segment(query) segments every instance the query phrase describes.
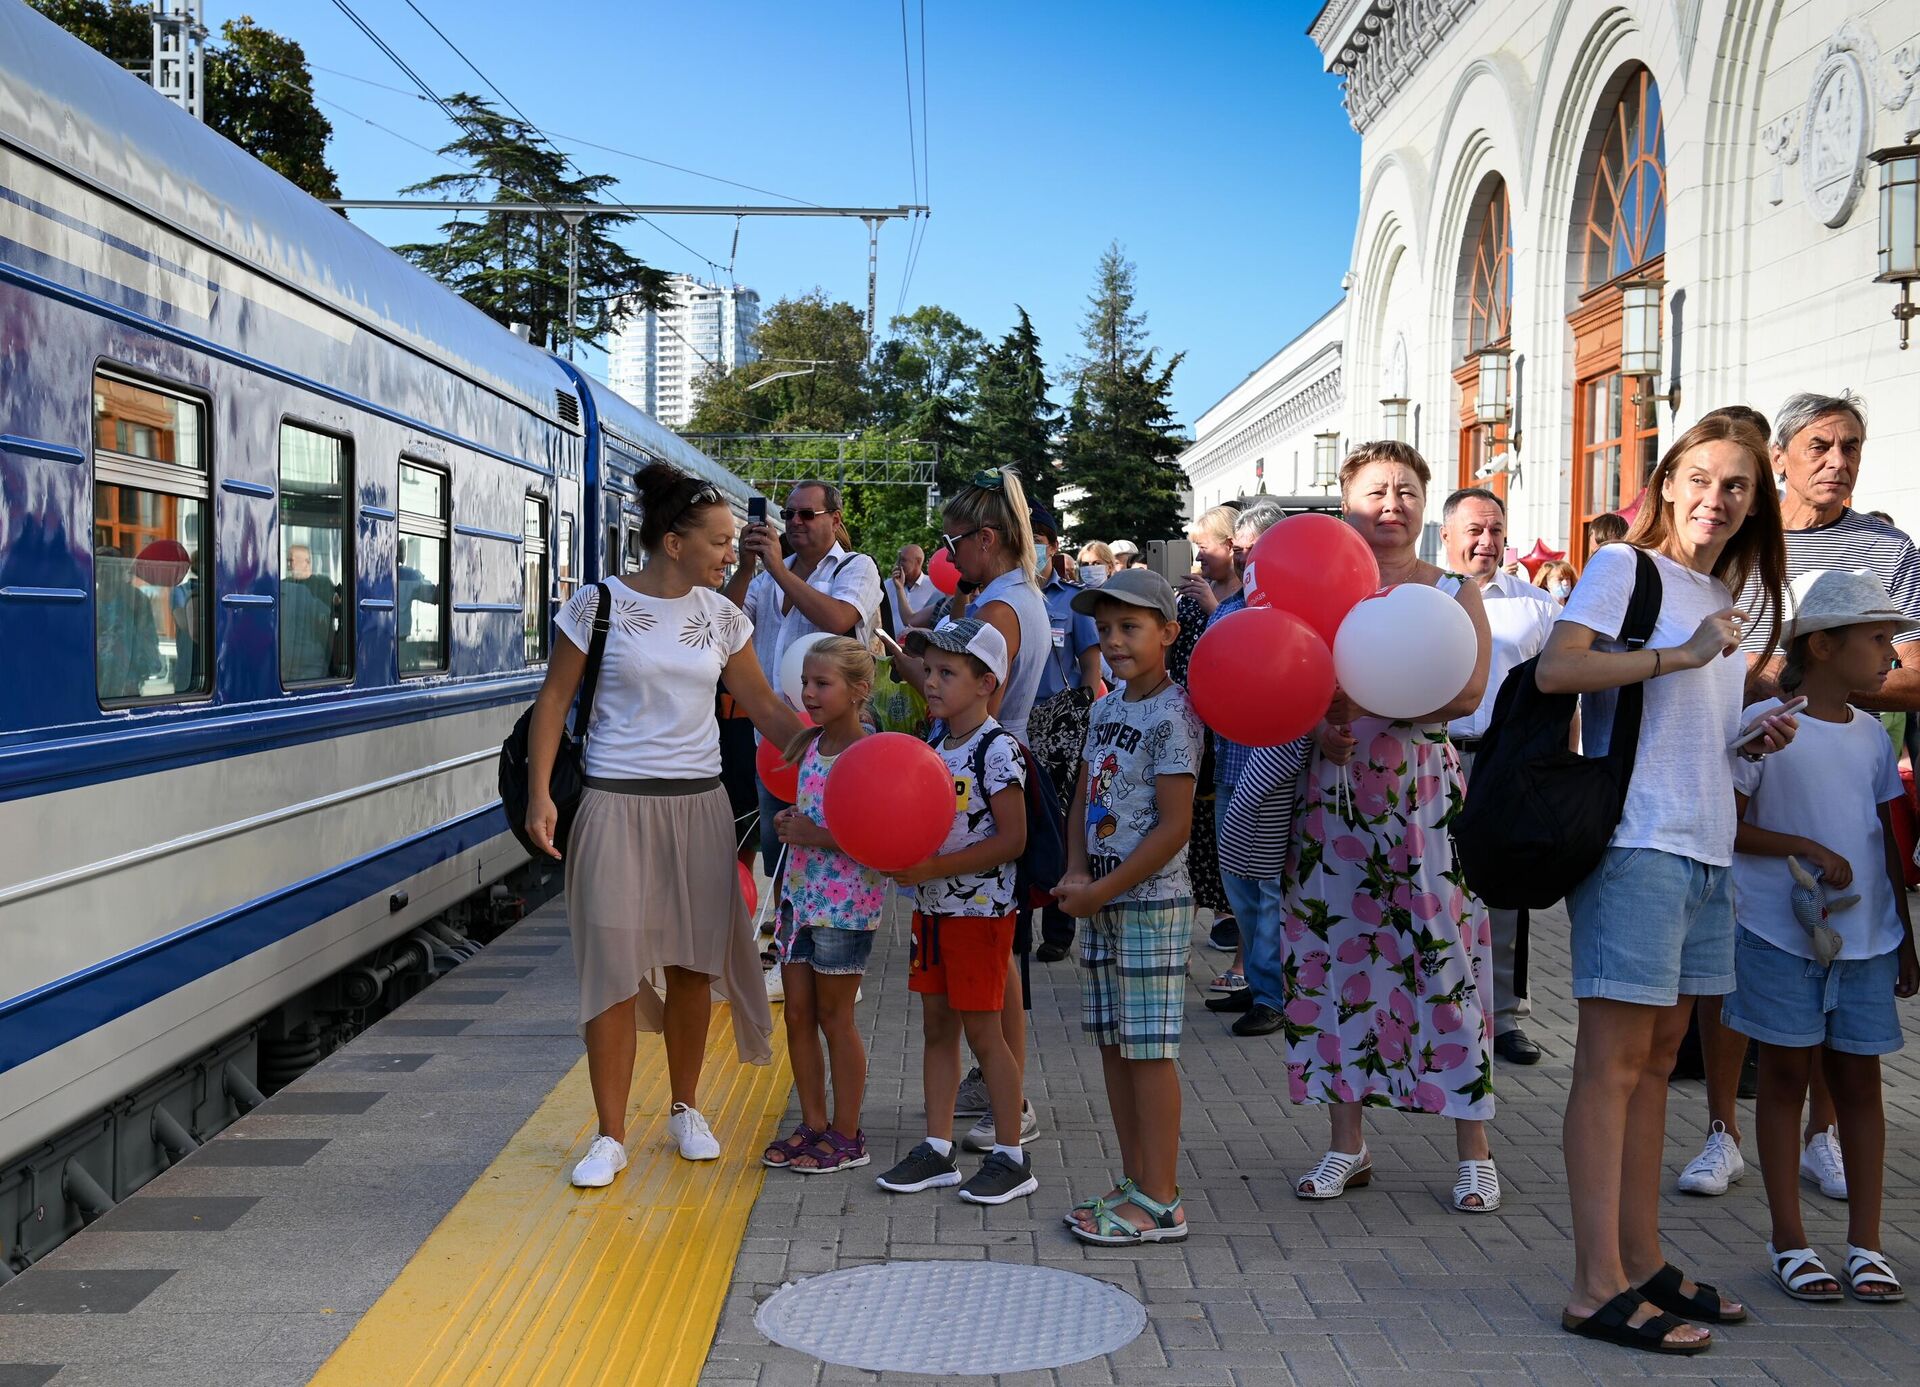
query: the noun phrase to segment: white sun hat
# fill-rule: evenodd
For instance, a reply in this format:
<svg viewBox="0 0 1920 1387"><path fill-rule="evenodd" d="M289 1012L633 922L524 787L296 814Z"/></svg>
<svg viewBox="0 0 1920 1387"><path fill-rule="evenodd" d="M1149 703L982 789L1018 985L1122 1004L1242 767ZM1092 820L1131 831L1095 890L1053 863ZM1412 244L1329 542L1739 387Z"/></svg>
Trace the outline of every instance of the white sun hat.
<svg viewBox="0 0 1920 1387"><path fill-rule="evenodd" d="M1887 621L1907 623L1907 616L1899 610L1878 578L1868 570L1811 570L1792 580L1788 595L1788 617L1781 630L1785 642L1813 632L1852 625Z"/></svg>

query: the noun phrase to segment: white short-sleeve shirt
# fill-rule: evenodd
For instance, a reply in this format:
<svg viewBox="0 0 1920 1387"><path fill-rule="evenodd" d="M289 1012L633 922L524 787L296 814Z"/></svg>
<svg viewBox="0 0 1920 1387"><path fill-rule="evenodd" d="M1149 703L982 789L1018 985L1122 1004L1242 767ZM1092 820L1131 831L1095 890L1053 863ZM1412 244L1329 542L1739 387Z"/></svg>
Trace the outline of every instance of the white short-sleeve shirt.
<svg viewBox="0 0 1920 1387"><path fill-rule="evenodd" d="M871 639L883 595L877 564L867 555L850 552L836 542L808 576L807 584L819 592L852 605L861 615L852 636L865 646ZM773 664L764 667L770 679L777 681L780 660L789 644L807 635L822 631L777 586L774 595L782 611L779 639L773 651ZM787 566L792 569L795 556L788 556ZM846 636L845 630L831 633Z"/></svg>
<svg viewBox="0 0 1920 1387"><path fill-rule="evenodd" d="M1453 737L1473 739L1484 736L1489 729L1493 707L1508 675L1517 666L1542 653L1560 608L1546 591L1514 575L1496 571L1491 582L1481 590L1492 641L1490 669L1485 693L1479 707L1471 714L1449 723L1449 732Z"/></svg>
<svg viewBox="0 0 1920 1387"><path fill-rule="evenodd" d="M1654 848L1716 867L1732 864L1735 826L1731 743L1739 731L1746 661L1736 653L1697 669L1673 671L1646 682L1635 765L1622 817L1610 843L1617 848ZM1619 638L1636 578L1635 548L1615 543L1593 553L1560 619L1598 632L1595 650L1624 650ZM1662 603L1648 648L1669 648L1686 643L1706 618L1734 606L1731 594L1721 581L1653 554L1662 583ZM1604 749L1611 708L1603 726L1593 726L1587 710L1602 701L1582 699L1584 751L1591 756Z"/></svg>
<svg viewBox="0 0 1920 1387"><path fill-rule="evenodd" d="M683 780L719 775L721 758L714 694L726 662L752 640L752 622L719 592L697 588L680 598L664 599L638 593L617 579L610 582L614 602L603 663L599 674L585 754L585 773L601 778ZM581 651L588 651L602 589L597 584L581 588L555 619L560 632Z"/></svg>

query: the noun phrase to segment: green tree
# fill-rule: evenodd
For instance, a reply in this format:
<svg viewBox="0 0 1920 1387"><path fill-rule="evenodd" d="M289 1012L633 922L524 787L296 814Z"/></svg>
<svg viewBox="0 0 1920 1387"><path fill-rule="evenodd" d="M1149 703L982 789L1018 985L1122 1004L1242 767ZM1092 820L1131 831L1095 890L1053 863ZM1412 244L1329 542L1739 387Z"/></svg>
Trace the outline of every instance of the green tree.
<svg viewBox="0 0 1920 1387"><path fill-rule="evenodd" d="M777 301L762 317L752 340L758 359L726 373L715 364L696 384L697 405L689 433L737 433L854 432L870 424L873 406L863 316L850 302L830 302L818 287L810 293ZM755 384L785 372L797 373L750 390Z"/></svg>
<svg viewBox="0 0 1920 1387"><path fill-rule="evenodd" d="M928 304L890 321L890 335L876 347L873 369L873 424L904 436L923 437L935 426L951 434L954 422L971 408L977 373L986 344L984 337L951 311Z"/></svg>
<svg viewBox="0 0 1920 1387"><path fill-rule="evenodd" d="M468 166L469 172L443 174L402 190L458 199L524 203L528 212L487 212L474 222L458 218L440 227L441 241L405 244L394 248L501 324L528 324L531 340L558 348L568 330L569 245L566 225L560 216L542 209L546 204L595 202L615 178L569 172L569 159L524 122L501 114L483 98L463 93L447 98L463 133L438 152ZM667 276L630 254L612 239L611 231L634 220L631 215L610 213L586 217L578 226L577 315L570 327L576 339L598 345L615 323L641 305L660 305Z"/></svg>
<svg viewBox="0 0 1920 1387"><path fill-rule="evenodd" d="M333 127L316 105L303 48L244 15L221 25L220 40L207 46L205 57L205 123L312 195L326 200L340 197L337 180L325 157ZM150 76L152 61L151 7L136 0L31 0L35 8L108 58L143 77Z"/></svg>
<svg viewBox="0 0 1920 1387"><path fill-rule="evenodd" d="M1038 338L1026 309L1017 306L1018 322L998 343L988 349L980 367L973 409L966 422L967 435L952 464L956 482L977 470L1001 466L1017 468L1030 497L1054 511L1060 482L1055 456L1055 436L1061 412L1052 402Z"/></svg>
<svg viewBox="0 0 1920 1387"><path fill-rule="evenodd" d="M1115 243L1103 254L1082 333L1087 354L1078 362L1078 377L1062 443L1062 481L1083 492L1072 504L1078 534L1103 538L1128 537L1140 542L1176 537L1183 522L1181 495L1187 479L1173 459L1179 448L1170 405L1172 376L1185 355L1177 354L1160 367L1155 349L1146 346L1145 315L1135 309L1135 268Z"/></svg>

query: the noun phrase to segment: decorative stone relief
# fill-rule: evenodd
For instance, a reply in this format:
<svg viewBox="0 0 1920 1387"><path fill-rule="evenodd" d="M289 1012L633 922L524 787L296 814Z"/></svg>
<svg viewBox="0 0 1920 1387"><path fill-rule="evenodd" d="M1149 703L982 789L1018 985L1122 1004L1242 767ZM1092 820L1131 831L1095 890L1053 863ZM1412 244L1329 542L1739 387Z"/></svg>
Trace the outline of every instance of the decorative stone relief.
<svg viewBox="0 0 1920 1387"><path fill-rule="evenodd" d="M1903 46L1889 56L1888 65L1891 75L1886 84L1887 89L1882 98L1883 105L1889 110L1899 110L1906 106L1915 89L1917 77L1920 72L1920 42Z"/></svg>
<svg viewBox="0 0 1920 1387"><path fill-rule="evenodd" d="M1409 377L1407 346L1404 333L1396 334L1383 380L1385 396L1392 398L1407 398Z"/></svg>
<svg viewBox="0 0 1920 1387"><path fill-rule="evenodd" d="M1803 189L1810 210L1825 225L1838 228L1848 220L1864 186L1864 174L1873 131L1873 103L1868 66L1877 57L1870 38L1848 22L1828 43L1814 75L1801 121L1800 161Z"/></svg>
<svg viewBox="0 0 1920 1387"><path fill-rule="evenodd" d="M1790 113L1761 128L1760 135L1762 149L1775 160L1768 199L1770 205L1778 207L1785 199L1785 168L1798 162L1800 154L1798 135L1798 113Z"/></svg>
<svg viewBox="0 0 1920 1387"><path fill-rule="evenodd" d="M1330 70L1346 78L1343 96L1354 129L1363 132L1407 83L1407 79L1440 45L1478 0L1366 0L1366 9L1328 65ZM1316 24L1314 38L1323 44L1335 35ZM1323 16L1337 7L1329 5Z"/></svg>

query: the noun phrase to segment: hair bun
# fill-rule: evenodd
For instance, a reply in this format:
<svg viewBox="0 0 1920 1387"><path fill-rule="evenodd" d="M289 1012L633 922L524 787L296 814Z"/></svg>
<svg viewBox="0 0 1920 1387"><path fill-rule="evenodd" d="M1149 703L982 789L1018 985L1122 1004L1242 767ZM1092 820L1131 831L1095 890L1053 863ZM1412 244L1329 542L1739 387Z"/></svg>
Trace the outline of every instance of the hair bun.
<svg viewBox="0 0 1920 1387"><path fill-rule="evenodd" d="M637 472L634 479L643 509L650 509L671 499L671 493L687 480L687 474L665 462L653 461Z"/></svg>

